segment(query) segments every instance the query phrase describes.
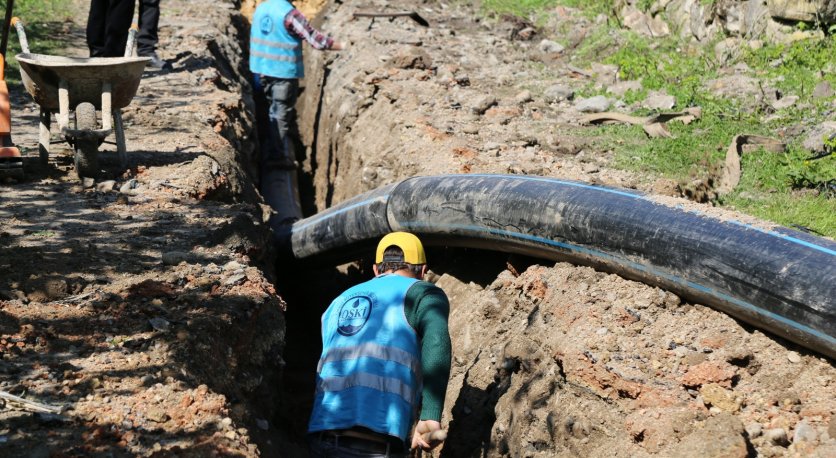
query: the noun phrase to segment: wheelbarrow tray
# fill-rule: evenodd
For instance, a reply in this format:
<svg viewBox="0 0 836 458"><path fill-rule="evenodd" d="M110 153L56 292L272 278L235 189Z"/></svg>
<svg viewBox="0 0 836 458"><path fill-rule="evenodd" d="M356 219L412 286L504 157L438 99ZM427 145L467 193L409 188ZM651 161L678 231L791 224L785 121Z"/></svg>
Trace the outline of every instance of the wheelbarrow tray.
<svg viewBox="0 0 836 458"><path fill-rule="evenodd" d="M70 107L74 107L83 102L92 103L97 109L101 109L103 83L110 83L112 92L112 109L120 109L128 106L136 93L146 64L151 60L147 57L117 57L79 58L45 55L30 53L22 53L15 56L20 65L22 81L27 90L41 109L55 112L59 111L59 81L64 80L68 85Z"/></svg>

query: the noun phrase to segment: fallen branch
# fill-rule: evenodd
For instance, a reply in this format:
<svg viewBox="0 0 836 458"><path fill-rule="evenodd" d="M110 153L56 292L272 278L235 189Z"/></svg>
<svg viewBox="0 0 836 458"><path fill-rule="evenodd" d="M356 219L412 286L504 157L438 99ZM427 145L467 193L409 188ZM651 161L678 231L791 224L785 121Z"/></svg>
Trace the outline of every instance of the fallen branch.
<svg viewBox="0 0 836 458"><path fill-rule="evenodd" d="M63 407L52 406L29 400L16 396L4 391L0 391L0 399L7 400L5 401L19 405L25 410L36 412L59 414L64 410Z"/></svg>
<svg viewBox="0 0 836 458"><path fill-rule="evenodd" d="M741 134L734 137L728 148L722 174L716 190L718 196L730 193L739 183L742 173L741 168L740 157L744 151L743 146L749 144L760 146L768 151L776 153L783 153L787 147L783 142L767 137L753 135Z"/></svg>
<svg viewBox="0 0 836 458"><path fill-rule="evenodd" d="M690 107L683 111L670 113L662 113L647 117L638 117L620 113L610 112L598 113L587 115L581 118L581 123L586 124L599 124L624 123L636 125L641 125L648 136L652 138L664 137L669 138L672 136L664 123L673 120L678 120L686 124L688 124L701 117L701 107Z"/></svg>

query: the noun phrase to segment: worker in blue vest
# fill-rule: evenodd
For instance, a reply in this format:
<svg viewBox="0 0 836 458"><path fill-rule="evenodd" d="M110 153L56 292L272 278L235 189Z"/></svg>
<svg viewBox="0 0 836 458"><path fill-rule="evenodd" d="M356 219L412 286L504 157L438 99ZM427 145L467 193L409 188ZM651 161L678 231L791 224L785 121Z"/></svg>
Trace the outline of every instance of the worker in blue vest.
<svg viewBox="0 0 836 458"><path fill-rule="evenodd" d="M260 186L262 194L273 210L287 205L288 194L281 189L278 193L275 188L287 189L288 170L292 170L295 180L296 158L295 146L299 141L295 107L299 88L298 79L305 75L302 57L302 40L306 41L314 48L320 50L342 50L345 46L313 28L305 17L288 0L266 0L258 5L254 14L251 29L249 65L255 80L256 97L263 95L262 101L267 105L268 120L262 121L261 131ZM290 212L290 218L301 216Z"/></svg>
<svg viewBox="0 0 836 458"><path fill-rule="evenodd" d="M382 238L377 247L374 269L375 278L348 289L333 301L322 316L321 327L323 347L317 370L317 382L313 409L308 429L311 455L318 458L362 457L403 457L409 448L427 450L437 445L427 435L441 432L441 416L450 371L451 345L448 327L449 303L446 294L437 286L421 280L427 272L426 257L421 242L414 234L394 231Z"/></svg>

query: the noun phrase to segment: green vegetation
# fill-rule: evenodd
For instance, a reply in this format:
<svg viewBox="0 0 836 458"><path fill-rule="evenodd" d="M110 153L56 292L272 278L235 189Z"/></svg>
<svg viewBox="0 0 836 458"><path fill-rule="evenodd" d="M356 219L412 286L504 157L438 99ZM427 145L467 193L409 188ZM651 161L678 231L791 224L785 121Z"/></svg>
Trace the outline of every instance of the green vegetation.
<svg viewBox="0 0 836 458"><path fill-rule="evenodd" d="M695 105L702 108L702 118L688 126L674 121L667 124L674 137L648 140L640 126L608 125L580 133L592 136L597 149L614 151L614 166L641 173L649 182L659 178L668 178L684 184L696 178L707 178L721 169L727 148L736 134L757 134L789 141L785 155L761 150L742 154L742 180L734 192L716 200L715 204L732 208L788 226L801 226L831 237L836 237L836 153L816 159L800 145L804 137L800 130L784 139L781 131L792 126L814 126L825 120L834 100L812 98L813 89L823 80L836 87L836 36L798 41L791 44L766 44L759 49L751 49L744 44L730 48L729 56L715 56L715 46L726 37L716 36L714 41L700 45L675 37L649 39L624 29L601 26L592 31L572 53L573 65L587 68L594 62L615 65L621 80L640 80L643 89L626 93L621 99L637 115L648 115L650 110L636 107L652 91L662 91L676 98L675 111ZM715 95L709 88L711 82L728 74L720 71L744 63L760 83L754 94L738 99ZM612 14L612 0L559 0L555 2L525 2L529 7L535 3L564 5L583 9L585 15ZM784 96L797 95L800 99L793 106L776 112L768 101L770 87ZM606 88L591 82L577 94L584 97L606 93ZM536 16L537 12L529 8L515 13ZM639 2L640 9L649 7L651 2ZM765 97L765 101L753 103L755 97Z"/></svg>
<svg viewBox="0 0 836 458"><path fill-rule="evenodd" d="M64 0L17 0L14 4L14 15L20 18L24 24L31 52L43 54L53 54L62 49L66 40L62 35L67 33L63 30L63 24L71 12L71 2ZM7 55L7 80L12 84L19 84L19 71L16 60L12 57L21 52L16 31L12 28L9 34ZM6 2L1 2L0 16L5 15Z"/></svg>
<svg viewBox="0 0 836 458"><path fill-rule="evenodd" d="M481 7L487 12L498 14L509 14L525 18L534 13L540 12L557 4L557 0L484 0Z"/></svg>

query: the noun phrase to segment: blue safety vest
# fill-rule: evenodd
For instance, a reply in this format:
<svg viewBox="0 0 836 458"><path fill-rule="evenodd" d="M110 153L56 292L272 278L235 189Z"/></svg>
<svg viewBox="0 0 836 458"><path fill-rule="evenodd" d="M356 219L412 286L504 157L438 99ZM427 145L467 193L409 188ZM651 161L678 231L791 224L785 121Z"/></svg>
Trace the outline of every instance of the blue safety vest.
<svg viewBox="0 0 836 458"><path fill-rule="evenodd" d="M302 78L304 74L304 67L302 57L302 44L300 39L290 34L284 25L285 16L294 8L292 4L285 0L269 0L257 6L251 26L250 51L250 69L252 73L278 78Z"/></svg>
<svg viewBox="0 0 836 458"><path fill-rule="evenodd" d="M407 320L404 310L404 300L408 289L418 280L388 273L349 289L333 301L322 317L323 351L319 362L314 406L309 426L309 432L344 429L359 426L406 440L416 415L421 392L421 363L418 336Z"/></svg>

